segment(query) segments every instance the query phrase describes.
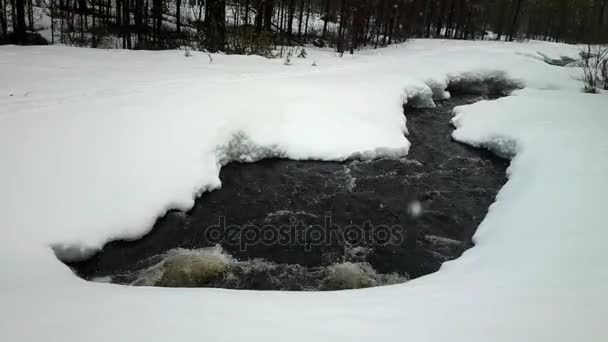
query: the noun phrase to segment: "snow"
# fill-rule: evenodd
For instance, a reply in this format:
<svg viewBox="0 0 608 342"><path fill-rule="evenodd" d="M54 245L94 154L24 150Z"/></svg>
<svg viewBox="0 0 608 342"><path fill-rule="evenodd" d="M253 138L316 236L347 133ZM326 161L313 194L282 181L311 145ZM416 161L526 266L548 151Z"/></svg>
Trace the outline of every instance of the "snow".
<svg viewBox="0 0 608 342"><path fill-rule="evenodd" d="M210 64L206 55L194 52L188 59L179 51L154 52L82 49L62 47L0 47L0 210L2 239L0 243L0 339L8 341L87 341L128 340L231 341L390 340L406 338L418 341L604 341L608 336L603 327L608 308L605 289L608 273L602 258L608 236L603 217L603 196L608 190L607 96L581 94L580 69L555 67L531 57L538 51L553 58L578 55L578 47L537 42L516 43L421 40L403 45L341 58L326 50L310 50L308 59L293 59L293 66L257 57L214 55ZM455 139L513 157L508 180L475 236L476 246L436 273L403 284L370 289L324 293L298 293L133 287L87 282L75 276L53 253L53 245L67 258L83 258L113 238L138 238L147 232L156 218L170 208L188 209L198 193L220 187L219 168L230 160L251 161L272 156L300 159L337 160L405 155L409 147L401 105L433 105L432 98L446 98L449 83L477 80L497 79L526 86L510 97L457 108Z"/></svg>

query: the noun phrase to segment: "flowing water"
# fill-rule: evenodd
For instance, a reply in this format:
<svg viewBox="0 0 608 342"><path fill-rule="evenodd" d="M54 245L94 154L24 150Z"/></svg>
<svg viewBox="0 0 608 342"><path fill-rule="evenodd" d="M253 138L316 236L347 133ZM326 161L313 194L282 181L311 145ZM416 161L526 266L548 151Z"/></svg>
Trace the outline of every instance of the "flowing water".
<svg viewBox="0 0 608 342"><path fill-rule="evenodd" d="M398 283L436 271L443 262L457 258L472 245L472 236L506 179L505 173L508 162L484 150L476 149L455 142L450 138L453 127L449 124L454 106L475 102L483 98L479 96L462 96L440 103L433 109L406 109L412 147L407 158L364 161L326 162L271 159L249 164L232 163L221 169L222 189L201 195L189 212L171 211L158 220L149 234L137 241L113 241L88 260L69 264L82 278L123 284L177 287L218 287L238 289L283 290L330 290L367 287Z"/></svg>

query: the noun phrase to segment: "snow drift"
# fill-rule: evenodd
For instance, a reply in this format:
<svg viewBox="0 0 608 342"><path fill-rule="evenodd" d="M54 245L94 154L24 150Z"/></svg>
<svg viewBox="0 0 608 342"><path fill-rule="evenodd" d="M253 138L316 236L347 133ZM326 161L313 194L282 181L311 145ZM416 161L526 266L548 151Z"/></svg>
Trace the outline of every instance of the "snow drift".
<svg viewBox="0 0 608 342"><path fill-rule="evenodd" d="M607 339L603 326L608 301L603 289L608 273L600 261L607 240L601 195L608 190L605 130L606 97L579 95L578 69L553 67L528 55L541 51L548 56L577 55L576 47L535 42L524 44L422 40L401 47L378 50L339 59L329 52L311 51L309 60L296 60L292 66L256 57L216 56L212 65L204 54L185 58L178 52L104 51L57 47L29 48L4 46L0 53L0 148L1 230L0 267L4 274L0 287L0 337L9 341L206 340L219 341L393 340L399 338L426 341L596 341ZM496 76L499 69L507 72L507 79L527 88L506 99L459 108L454 138L514 157L509 180L476 235L477 246L436 273L401 285L336 293L292 293L189 289L134 288L81 281L54 256L50 246L56 246L63 258L82 258L113 238L135 239L146 233L156 218L170 208L188 209L198 193L220 187L219 166L232 160L249 161L275 155L296 159L343 160L350 157L402 156L408 152L403 104L430 106L433 98L447 98L448 85L479 91L497 90L495 84L470 87L471 74L483 81Z"/></svg>

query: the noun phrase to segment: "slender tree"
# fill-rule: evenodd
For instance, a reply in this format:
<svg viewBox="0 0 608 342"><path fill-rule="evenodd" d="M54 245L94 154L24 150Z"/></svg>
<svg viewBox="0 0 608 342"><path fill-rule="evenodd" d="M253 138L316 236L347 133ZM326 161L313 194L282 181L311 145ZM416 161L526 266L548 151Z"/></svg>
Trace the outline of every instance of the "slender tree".
<svg viewBox="0 0 608 342"><path fill-rule="evenodd" d="M6 38L8 34L8 22L7 17L8 19L7 10L7 0L0 0L0 28L2 32L2 37Z"/></svg>
<svg viewBox="0 0 608 342"><path fill-rule="evenodd" d="M512 22L510 27L508 39L509 41L513 41L515 33L516 33L517 26L522 6L522 0L515 0L515 9L514 7Z"/></svg>
<svg viewBox="0 0 608 342"><path fill-rule="evenodd" d="M325 39L327 34L328 25L330 13L329 14L330 4L330 0L325 0L324 13L324 24L322 34L322 38Z"/></svg>
<svg viewBox="0 0 608 342"><path fill-rule="evenodd" d="M225 0L207 0L205 16L206 40L207 49L212 52L216 52L224 49L225 41L225 34L226 30L225 23L226 9L226 4Z"/></svg>
<svg viewBox="0 0 608 342"><path fill-rule="evenodd" d="M20 44L24 44L26 41L26 31L25 8L25 0L14 0L14 6L15 6L13 19L14 25L14 37L13 39L15 43Z"/></svg>

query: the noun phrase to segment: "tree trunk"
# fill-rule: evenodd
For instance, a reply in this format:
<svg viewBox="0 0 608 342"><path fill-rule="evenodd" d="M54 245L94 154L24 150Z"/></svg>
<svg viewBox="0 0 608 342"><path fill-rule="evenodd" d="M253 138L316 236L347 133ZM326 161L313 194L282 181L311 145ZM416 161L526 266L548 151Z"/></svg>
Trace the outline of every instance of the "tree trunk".
<svg viewBox="0 0 608 342"><path fill-rule="evenodd" d="M293 24L295 13L295 0L289 0L288 7L287 29L287 35L289 39L290 43L293 37Z"/></svg>
<svg viewBox="0 0 608 342"><path fill-rule="evenodd" d="M249 25L249 18L250 4L250 0L246 0L245 5L245 16L244 21L245 19L245 25Z"/></svg>
<svg viewBox="0 0 608 342"><path fill-rule="evenodd" d="M25 0L15 0L14 4L15 4L15 17L13 17L14 27L14 42L17 44L24 44L26 39L26 32L25 9Z"/></svg>
<svg viewBox="0 0 608 342"><path fill-rule="evenodd" d="M279 22L278 29L279 27L279 32L281 36L281 40L283 40L284 36L285 26L285 8L283 2L279 2L279 10L278 16Z"/></svg>
<svg viewBox="0 0 608 342"><path fill-rule="evenodd" d="M445 11L446 5L446 1L448 0L440 0L440 10L439 15L437 18L437 24L435 34L438 38L441 35L441 31L443 27L443 19Z"/></svg>
<svg viewBox="0 0 608 342"><path fill-rule="evenodd" d="M455 9L456 0L452 0L450 9L448 13L448 19L446 27L446 31L444 35L447 38L451 38L454 21Z"/></svg>
<svg viewBox="0 0 608 342"><path fill-rule="evenodd" d="M394 13L390 21L390 27L388 35L388 45L391 45L393 42L393 37L395 29L396 25L397 27L398 14L396 6L394 9Z"/></svg>
<svg viewBox="0 0 608 342"><path fill-rule="evenodd" d="M28 20L28 27L30 31L33 31L34 29L34 24L33 7L32 0L27 0L27 4Z"/></svg>
<svg viewBox="0 0 608 342"><path fill-rule="evenodd" d="M338 38L337 51L341 53L344 52L344 48L343 43L344 39L345 21L347 20L346 9L346 0L342 0L341 2L340 17L340 21L339 34L338 32L339 37Z"/></svg>
<svg viewBox="0 0 608 342"><path fill-rule="evenodd" d="M2 36L5 37L8 35L7 5L7 0L0 0L0 27L2 31Z"/></svg>
<svg viewBox="0 0 608 342"><path fill-rule="evenodd" d="M266 31L271 32L272 30L272 22L274 11L275 4L275 0L265 0L264 15L264 27Z"/></svg>
<svg viewBox="0 0 608 342"><path fill-rule="evenodd" d="M178 35L181 33L181 4L182 6L181 0L176 0L176 31Z"/></svg>
<svg viewBox="0 0 608 342"><path fill-rule="evenodd" d="M521 10L522 0L516 0L516 4L515 9L513 14L513 18L510 29L508 41L513 41L514 34L516 33L518 20Z"/></svg>
<svg viewBox="0 0 608 342"><path fill-rule="evenodd" d="M55 42L54 38L55 36L55 0L50 0L50 10L51 30L51 44L54 44Z"/></svg>
<svg viewBox="0 0 608 342"><path fill-rule="evenodd" d="M157 49L162 47L161 34L162 36L162 0L152 0L152 17L154 37L154 41Z"/></svg>
<svg viewBox="0 0 608 342"><path fill-rule="evenodd" d="M264 20L264 18L265 0L257 0L256 5L256 15L254 20L255 22L256 32L260 33L262 31Z"/></svg>
<svg viewBox="0 0 608 342"><path fill-rule="evenodd" d="M431 33L433 18L434 7L432 1L428 0L430 1L427 1L427 8L426 27L426 37L429 38L431 37Z"/></svg>
<svg viewBox="0 0 608 342"><path fill-rule="evenodd" d="M304 36L304 40L307 41L308 35L308 33L309 21L312 8L312 0L308 0L307 12L305 25Z"/></svg>
<svg viewBox="0 0 608 342"><path fill-rule="evenodd" d="M298 37L300 38L302 34L302 30L304 17L304 14L305 0L300 0L299 23L298 21Z"/></svg>
<svg viewBox="0 0 608 342"><path fill-rule="evenodd" d="M207 42L206 40L207 49L212 52L220 51L224 49L225 39L225 12L226 4L225 0L207 0L205 19L206 34Z"/></svg>
<svg viewBox="0 0 608 342"><path fill-rule="evenodd" d="M130 7L129 0L124 0L123 9L123 38L124 42L123 44L126 49L131 49L132 47L131 40L130 21L131 23L130 16Z"/></svg>
<svg viewBox="0 0 608 342"><path fill-rule="evenodd" d="M135 0L135 5L134 16L137 39L136 48L142 46L143 40L143 31L144 27L143 22L143 0Z"/></svg>
<svg viewBox="0 0 608 342"><path fill-rule="evenodd" d="M327 30L328 25L330 4L329 0L325 0L325 17L322 35L322 39L324 39L326 38Z"/></svg>
<svg viewBox="0 0 608 342"><path fill-rule="evenodd" d="M505 21L504 15L507 9L507 0L502 0L500 8L497 10L499 11L498 16L496 28L496 33L497 37L496 38L497 40L501 40L503 33L504 20Z"/></svg>

